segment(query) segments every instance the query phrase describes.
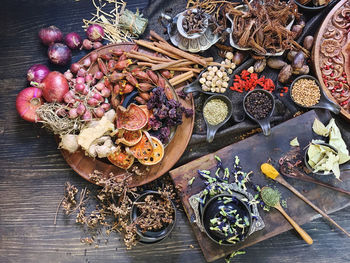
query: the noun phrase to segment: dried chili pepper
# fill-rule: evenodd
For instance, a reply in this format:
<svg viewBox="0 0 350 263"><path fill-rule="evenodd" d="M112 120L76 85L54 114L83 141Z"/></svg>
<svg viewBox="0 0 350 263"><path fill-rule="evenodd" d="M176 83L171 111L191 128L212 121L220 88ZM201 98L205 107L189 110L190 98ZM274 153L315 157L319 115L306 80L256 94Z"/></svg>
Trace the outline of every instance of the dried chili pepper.
<svg viewBox="0 0 350 263"><path fill-rule="evenodd" d="M249 73L247 70L243 70L240 75L235 75L233 85L230 89L241 93L244 91L249 91L253 90L259 85L265 90L271 92L275 89L275 85L273 81L270 79L263 76L260 78L257 77L259 76L255 73Z"/></svg>
<svg viewBox="0 0 350 263"><path fill-rule="evenodd" d="M107 68L105 64L102 60L101 58L97 58L98 66L101 72L105 75L109 74L108 73Z"/></svg>

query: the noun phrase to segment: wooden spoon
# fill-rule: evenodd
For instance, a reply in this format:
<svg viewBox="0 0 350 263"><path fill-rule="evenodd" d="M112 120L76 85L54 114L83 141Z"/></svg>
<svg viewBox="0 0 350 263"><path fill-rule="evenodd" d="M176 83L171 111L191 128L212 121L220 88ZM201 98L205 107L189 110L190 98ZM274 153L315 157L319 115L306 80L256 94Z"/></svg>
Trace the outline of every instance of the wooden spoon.
<svg viewBox="0 0 350 263"><path fill-rule="evenodd" d="M264 199L262 192L271 189L270 187L263 187L261 191L261 196L264 202L268 205L275 208L276 209L283 215L294 228L304 240L306 243L311 245L313 242L312 238L290 217L285 211L282 207L278 198L278 201L274 203L270 203Z"/></svg>

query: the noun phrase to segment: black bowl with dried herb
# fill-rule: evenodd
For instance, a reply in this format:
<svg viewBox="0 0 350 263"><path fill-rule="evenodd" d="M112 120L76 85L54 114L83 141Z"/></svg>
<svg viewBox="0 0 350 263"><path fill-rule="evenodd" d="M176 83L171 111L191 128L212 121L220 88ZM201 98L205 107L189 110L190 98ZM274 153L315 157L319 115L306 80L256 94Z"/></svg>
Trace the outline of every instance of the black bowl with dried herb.
<svg viewBox="0 0 350 263"><path fill-rule="evenodd" d="M168 236L173 229L175 225L176 217L176 213L175 206L170 198L158 192L154 191L147 191L142 194L135 200L131 209L131 215L130 213L131 220L135 226L135 230L139 237L139 241L143 243L153 243L158 242L162 240Z"/></svg>
<svg viewBox="0 0 350 263"><path fill-rule="evenodd" d="M250 210L247 206L238 196L227 194L219 194L210 199L206 204L203 210L202 217L202 223L206 233L211 240L221 245L233 245L244 240L249 234L252 223L252 218Z"/></svg>

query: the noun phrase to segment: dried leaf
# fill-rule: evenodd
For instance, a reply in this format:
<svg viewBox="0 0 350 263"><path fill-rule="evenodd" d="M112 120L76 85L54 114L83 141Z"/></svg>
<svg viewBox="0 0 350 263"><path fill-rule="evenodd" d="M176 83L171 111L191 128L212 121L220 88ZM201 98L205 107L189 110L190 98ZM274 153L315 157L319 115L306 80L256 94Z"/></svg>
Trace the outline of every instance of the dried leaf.
<svg viewBox="0 0 350 263"><path fill-rule="evenodd" d="M296 147L300 146L299 141L298 143L298 139L296 136L294 139L290 141L290 145Z"/></svg>
<svg viewBox="0 0 350 263"><path fill-rule="evenodd" d="M321 136L327 137L329 133L329 129L324 126L324 124L322 122L315 118L312 128L315 133Z"/></svg>

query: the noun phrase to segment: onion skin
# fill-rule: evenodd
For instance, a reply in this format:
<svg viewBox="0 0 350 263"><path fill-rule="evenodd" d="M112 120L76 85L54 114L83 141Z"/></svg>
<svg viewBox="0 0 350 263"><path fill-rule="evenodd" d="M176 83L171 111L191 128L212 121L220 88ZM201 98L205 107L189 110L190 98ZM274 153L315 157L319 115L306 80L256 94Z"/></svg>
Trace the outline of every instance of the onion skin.
<svg viewBox="0 0 350 263"><path fill-rule="evenodd" d="M71 32L65 36L65 42L67 46L71 49L79 49L82 45L82 38L75 32Z"/></svg>
<svg viewBox="0 0 350 263"><path fill-rule="evenodd" d="M16 107L17 111L21 117L22 118L27 121L32 122L36 122L41 119L37 115L36 111L44 102L42 98L43 93L41 89L34 87L29 87L24 89L17 95L16 102Z"/></svg>
<svg viewBox="0 0 350 263"><path fill-rule="evenodd" d="M62 34L61 30L54 26L49 26L51 27L43 28L39 31L39 38L40 38L42 43L45 45L49 46L57 42L61 42L63 38L63 34Z"/></svg>
<svg viewBox="0 0 350 263"><path fill-rule="evenodd" d="M48 102L62 102L65 94L69 91L69 86L67 81L63 74L59 72L55 71L49 73L43 81L40 86L41 87L43 91L43 95L44 99Z"/></svg>
<svg viewBox="0 0 350 263"><path fill-rule="evenodd" d="M72 56L71 51L65 44L60 43L56 43L52 45L51 45L48 50L48 56L51 62L55 64L63 66L67 64L71 59Z"/></svg>
<svg viewBox="0 0 350 263"><path fill-rule="evenodd" d="M103 36L104 36L104 31L102 27L100 25L96 24L91 24L87 29L86 33L88 38L92 41L101 41Z"/></svg>
<svg viewBox="0 0 350 263"><path fill-rule="evenodd" d="M44 78L48 75L50 71L48 67L44 65L40 64L36 64L32 66L31 66L28 71L27 74L27 79L29 82L33 81L39 83L41 83Z"/></svg>

